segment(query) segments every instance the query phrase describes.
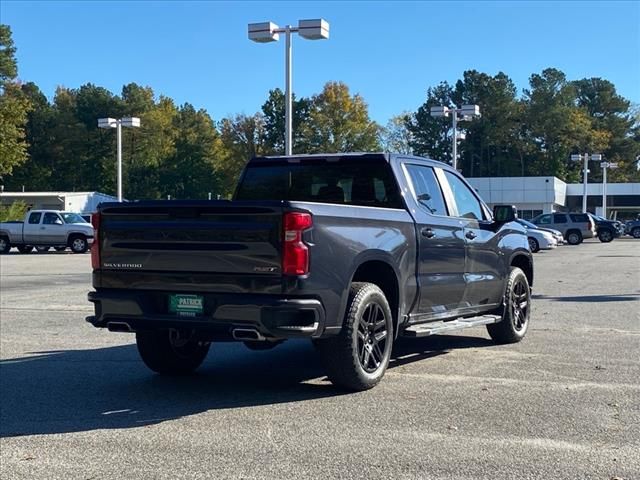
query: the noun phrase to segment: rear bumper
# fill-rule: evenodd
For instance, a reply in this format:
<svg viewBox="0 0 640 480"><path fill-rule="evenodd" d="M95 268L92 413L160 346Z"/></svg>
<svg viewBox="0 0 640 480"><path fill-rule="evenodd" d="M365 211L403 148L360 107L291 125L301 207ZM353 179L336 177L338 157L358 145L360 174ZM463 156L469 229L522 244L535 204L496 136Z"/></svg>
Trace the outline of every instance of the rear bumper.
<svg viewBox="0 0 640 480"><path fill-rule="evenodd" d="M325 311L320 301L312 298L288 298L274 295L216 294L203 293L204 301L204 313L196 316L182 316L168 312L168 292L146 291L109 290L89 292L88 300L94 304L95 314L85 319L97 328L110 328L133 331L166 328L177 328L194 330L211 339L233 340L232 332L236 329L254 329L266 338L279 339L302 337L317 338L323 333L325 322ZM122 328L124 324L129 328Z"/></svg>

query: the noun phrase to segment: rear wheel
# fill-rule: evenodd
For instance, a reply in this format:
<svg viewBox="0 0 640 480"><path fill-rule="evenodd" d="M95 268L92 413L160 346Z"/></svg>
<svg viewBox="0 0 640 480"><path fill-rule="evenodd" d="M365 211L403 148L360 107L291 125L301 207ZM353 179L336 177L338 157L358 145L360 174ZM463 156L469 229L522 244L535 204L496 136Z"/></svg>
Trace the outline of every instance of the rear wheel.
<svg viewBox="0 0 640 480"><path fill-rule="evenodd" d="M528 240L530 251L534 253L538 252L540 249L538 241L535 238L529 237Z"/></svg>
<svg viewBox="0 0 640 480"><path fill-rule="evenodd" d="M606 243L610 242L614 239L612 230L606 229L599 229L598 232L598 237L601 242Z"/></svg>
<svg viewBox="0 0 640 480"><path fill-rule="evenodd" d="M81 235L78 235L70 238L70 247L73 253L85 253L88 248L88 243L85 237Z"/></svg>
<svg viewBox="0 0 640 480"><path fill-rule="evenodd" d="M337 336L315 341L316 347L327 369L329 378L335 385L349 390L360 391L372 388L382 379L387 368L391 354L393 335L393 324L391 311L385 295L378 286L370 283L352 283L346 313L341 331Z"/></svg>
<svg viewBox="0 0 640 480"><path fill-rule="evenodd" d="M571 245L576 245L580 244L583 240L581 232L577 230L572 230L568 232L567 233L567 237L566 235L567 242Z"/></svg>
<svg viewBox="0 0 640 480"><path fill-rule="evenodd" d="M529 324L531 305L531 290L525 273L519 267L511 267L510 273L505 291L504 304L496 313L503 317L498 323L487 325L487 329L490 336L496 343L502 344L519 342L525 337Z"/></svg>
<svg viewBox="0 0 640 480"><path fill-rule="evenodd" d="M8 254L11 248L11 245L8 238L4 236L0 236L0 254Z"/></svg>
<svg viewBox="0 0 640 480"><path fill-rule="evenodd" d="M185 375L193 372L202 364L209 350L210 344L192 339L189 333L179 332L175 330L154 330L152 331L140 331L136 333L136 341L139 354L146 365L155 372L166 375Z"/></svg>
<svg viewBox="0 0 640 480"><path fill-rule="evenodd" d="M639 239L640 239L640 227L636 227L632 229L631 233L634 238Z"/></svg>
<svg viewBox="0 0 640 480"><path fill-rule="evenodd" d="M18 251L22 254L28 254L32 252L33 250L33 246L29 245L22 245L17 247Z"/></svg>

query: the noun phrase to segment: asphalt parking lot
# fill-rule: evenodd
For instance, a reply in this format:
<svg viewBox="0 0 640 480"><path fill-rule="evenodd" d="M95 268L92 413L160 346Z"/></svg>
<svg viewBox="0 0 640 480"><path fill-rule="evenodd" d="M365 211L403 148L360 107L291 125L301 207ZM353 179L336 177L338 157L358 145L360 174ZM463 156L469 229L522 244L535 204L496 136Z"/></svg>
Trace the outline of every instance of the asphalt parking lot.
<svg viewBox="0 0 640 480"><path fill-rule="evenodd" d="M535 255L536 276L531 329L520 345L494 346L482 326L453 335L401 341L395 347L393 360L383 382L371 391L355 394L340 393L329 384L309 342L288 342L271 351L255 353L238 344L214 344L207 360L195 377L166 379L150 373L139 360L132 336L96 330L83 320L92 310L85 297L90 288L90 256L59 253L4 256L0 258L0 469L1 479L127 479L131 478L274 479L326 478L399 479L640 479L640 240L620 239L608 244L592 241Z"/></svg>

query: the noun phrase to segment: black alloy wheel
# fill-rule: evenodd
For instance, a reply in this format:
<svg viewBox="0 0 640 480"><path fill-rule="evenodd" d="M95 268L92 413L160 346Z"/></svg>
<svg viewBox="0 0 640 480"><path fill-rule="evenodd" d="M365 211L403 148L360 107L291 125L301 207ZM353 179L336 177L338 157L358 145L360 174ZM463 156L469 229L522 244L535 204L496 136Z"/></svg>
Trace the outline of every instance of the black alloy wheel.
<svg viewBox="0 0 640 480"><path fill-rule="evenodd" d="M361 367L368 373L373 373L379 368L383 361L386 344L388 340L387 321L384 310L376 303L370 303L365 309L359 320L357 333L358 355Z"/></svg>

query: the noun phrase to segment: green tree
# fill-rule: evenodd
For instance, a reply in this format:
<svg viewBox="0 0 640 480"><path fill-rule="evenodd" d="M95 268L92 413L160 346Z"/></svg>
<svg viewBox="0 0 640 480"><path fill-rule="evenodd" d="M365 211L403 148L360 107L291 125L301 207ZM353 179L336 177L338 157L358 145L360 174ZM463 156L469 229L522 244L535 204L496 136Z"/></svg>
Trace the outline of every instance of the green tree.
<svg viewBox="0 0 640 480"><path fill-rule="evenodd" d="M453 106L453 88L445 81L436 86L427 88L426 101L407 120L407 128L410 134L410 146L416 155L424 156L447 163L451 163L451 139L450 135L451 123L450 118L433 117L429 114L432 106Z"/></svg>
<svg viewBox="0 0 640 480"><path fill-rule="evenodd" d="M11 174L14 168L25 162L27 158L27 146L24 128L27 121L27 114L30 109L30 105L28 101L22 94L19 86L15 79L17 75L17 63L15 57L16 50L12 38L10 26L0 24L0 177Z"/></svg>
<svg viewBox="0 0 640 480"><path fill-rule="evenodd" d="M363 98L357 94L352 96L347 85L341 82L328 82L321 93L313 97L309 120L302 128L302 133L308 146L308 153L321 152L361 152L380 151L381 147L379 140L380 126L369 118L368 107Z"/></svg>
<svg viewBox="0 0 640 480"><path fill-rule="evenodd" d="M262 106L262 113L264 121L264 138L263 143L265 150L268 154L284 154L285 122L285 98L283 92L277 88L274 90L270 90L268 99ZM303 153L307 150L307 146L304 135L303 127L309 120L311 105L311 100L307 98L303 97L297 100L294 93L292 97L292 151L295 153Z"/></svg>
<svg viewBox="0 0 640 480"><path fill-rule="evenodd" d="M411 113L405 112L391 118L383 129L381 129L381 142L383 151L391 153L413 154L413 150L411 147L412 137L407 125L411 117Z"/></svg>
<svg viewBox="0 0 640 480"><path fill-rule="evenodd" d="M233 192L243 168L251 158L267 154L268 150L264 143L266 127L264 117L260 114L249 116L243 114L224 119L220 122L221 148L215 164L217 171L221 177L221 194L228 199Z"/></svg>

